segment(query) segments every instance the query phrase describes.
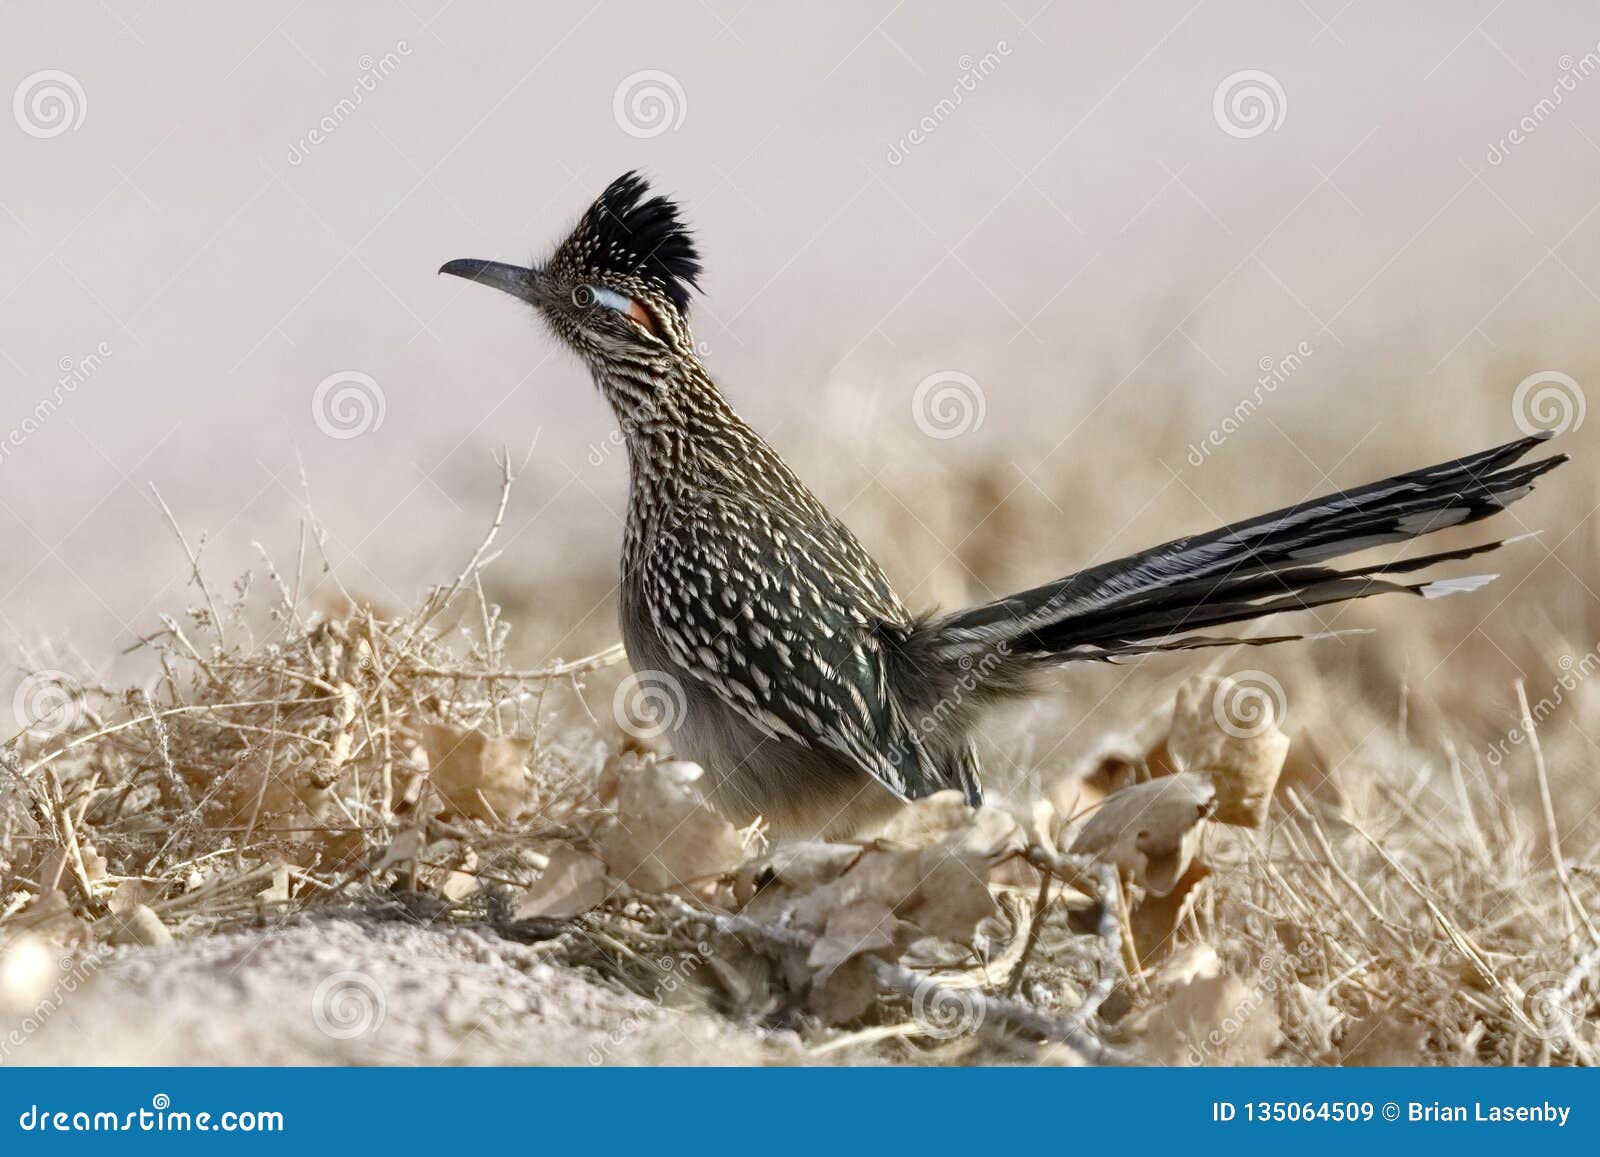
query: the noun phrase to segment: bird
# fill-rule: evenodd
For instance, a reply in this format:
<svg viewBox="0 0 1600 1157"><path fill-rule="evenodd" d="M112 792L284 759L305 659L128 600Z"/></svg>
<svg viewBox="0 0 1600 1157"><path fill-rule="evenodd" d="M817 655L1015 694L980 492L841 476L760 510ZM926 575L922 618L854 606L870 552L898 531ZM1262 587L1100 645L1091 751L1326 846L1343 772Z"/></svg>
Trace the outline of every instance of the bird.
<svg viewBox="0 0 1600 1157"><path fill-rule="evenodd" d="M1431 598L1476 590L1495 575L1430 579L1419 572L1495 550L1501 540L1341 570L1333 559L1488 518L1528 492L1536 479L1568 459L1562 454L1523 461L1551 435L1543 430L1483 451L1177 539L989 602L946 612L909 610L869 551L734 408L706 369L688 323L703 271L699 248L678 204L631 171L610 183L546 260L527 266L480 259L450 260L438 271L500 290L533 307L559 343L576 353L615 414L631 475L621 554L619 610L622 641L635 674L664 684L672 753L701 766L711 804L740 824L761 820L775 839L836 838L878 830L910 801L955 789L974 807L984 801L975 736L981 720L997 705L1041 692L1049 670L1080 661L1117 661L1158 652L1290 641L1304 633L1244 637L1210 632L1267 616L1384 594Z"/></svg>

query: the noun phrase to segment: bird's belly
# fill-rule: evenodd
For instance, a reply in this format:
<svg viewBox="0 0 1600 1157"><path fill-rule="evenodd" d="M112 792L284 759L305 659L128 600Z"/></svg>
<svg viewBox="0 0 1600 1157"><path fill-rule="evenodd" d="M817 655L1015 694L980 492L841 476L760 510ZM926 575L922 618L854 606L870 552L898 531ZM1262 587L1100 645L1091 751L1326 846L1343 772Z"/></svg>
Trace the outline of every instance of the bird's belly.
<svg viewBox="0 0 1600 1157"><path fill-rule="evenodd" d="M641 679L674 687L668 720L674 756L701 764L707 774L710 798L719 811L741 826L763 817L776 839L832 838L866 832L885 822L901 804L885 786L838 754L766 733L721 700L711 689L672 661L650 628L623 611L622 636L633 670Z"/></svg>

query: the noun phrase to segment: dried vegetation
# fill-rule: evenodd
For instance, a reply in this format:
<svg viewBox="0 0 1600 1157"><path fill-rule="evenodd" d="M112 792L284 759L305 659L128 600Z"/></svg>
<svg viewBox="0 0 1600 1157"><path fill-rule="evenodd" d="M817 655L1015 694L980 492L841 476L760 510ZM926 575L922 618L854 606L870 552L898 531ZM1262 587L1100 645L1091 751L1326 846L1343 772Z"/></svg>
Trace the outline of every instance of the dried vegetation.
<svg viewBox="0 0 1600 1157"><path fill-rule="evenodd" d="M81 952L99 944L156 946L222 929L348 907L441 924L467 923L540 946L549 958L650 995L665 971L686 979L696 1001L745 1026L797 1028L814 1056L920 1062L1592 1064L1600 1055L1594 1020L1600 955L1593 848L1564 848L1537 726L1511 755L1534 792L1515 793L1446 743L1415 743L1382 724L1387 746L1329 760L1343 733L1336 710L1298 711L1290 731L1277 685L1211 671L1137 707L1138 725L1111 730L1077 769L1002 777L996 805L972 812L951 795L922 800L871 840L769 847L759 826L740 832L701 804L700 770L626 734L609 715L621 650L521 671L507 663L507 625L482 585L512 486L508 469L491 528L462 570L406 614L381 613L355 599L309 600L307 574L324 570L314 529L292 568L264 560L265 594L243 582L224 595L208 583L188 541L197 605L144 640L158 673L144 688L113 689L56 677L35 687L34 727L0 750L0 953L30 939Z"/></svg>

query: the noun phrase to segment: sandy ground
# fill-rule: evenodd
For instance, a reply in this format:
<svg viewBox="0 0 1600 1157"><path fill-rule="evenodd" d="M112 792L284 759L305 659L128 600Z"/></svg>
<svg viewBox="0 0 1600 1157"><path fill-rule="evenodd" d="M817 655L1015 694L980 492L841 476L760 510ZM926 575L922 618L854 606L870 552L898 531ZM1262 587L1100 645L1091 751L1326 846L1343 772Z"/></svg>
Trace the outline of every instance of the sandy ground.
<svg viewBox="0 0 1600 1157"><path fill-rule="evenodd" d="M162 948L119 949L6 1057L10 1064L277 1065L362 1064L474 1065L707 1064L793 1063L802 1057L794 1036L741 1030L725 1021L598 983L573 969L547 963L538 948L501 939L494 932L326 916L264 930L239 931ZM8 1029L22 1018L7 1014Z"/></svg>

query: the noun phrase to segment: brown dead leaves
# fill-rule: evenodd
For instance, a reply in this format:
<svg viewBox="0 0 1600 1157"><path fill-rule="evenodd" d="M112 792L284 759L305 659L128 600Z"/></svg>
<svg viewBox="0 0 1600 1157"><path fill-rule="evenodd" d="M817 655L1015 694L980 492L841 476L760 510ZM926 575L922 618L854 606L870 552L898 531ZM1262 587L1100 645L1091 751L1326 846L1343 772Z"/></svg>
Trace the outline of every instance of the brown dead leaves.
<svg viewBox="0 0 1600 1157"><path fill-rule="evenodd" d="M538 880L527 889L516 911L519 917L567 918L589 911L624 891L706 897L748 857L741 833L707 805L702 768L689 762L629 759L610 770L611 781L602 787L615 806L586 833L583 846L559 844Z"/></svg>
<svg viewBox="0 0 1600 1157"><path fill-rule="evenodd" d="M879 839L870 845L814 842L784 845L752 859L744 837L706 804L702 770L692 763L624 760L604 790L616 807L593 827L585 846L563 845L555 849L539 879L525 891L516 913L522 917L565 918L587 913L615 896L665 894L700 900L782 930L793 945L775 952L770 944L749 945L727 936L711 973L738 1005L769 1006L781 991L800 994L811 1012L830 1024L860 1018L880 996L873 969L879 961L899 961L914 944L937 942L962 958L980 923L997 911L989 870L1023 849L1021 830L1011 816L994 809L972 810L952 791L906 807Z"/></svg>
<svg viewBox="0 0 1600 1157"><path fill-rule="evenodd" d="M1104 758L1088 783L1110 789L1077 828L1070 850L1116 865L1126 887L1125 931L1131 943L1131 968L1162 961L1178 949L1177 929L1194 910L1212 872L1201 856L1206 833L1212 823L1255 828L1264 825L1291 741L1277 726L1283 712L1282 688L1264 672L1248 672L1238 677L1201 676L1186 681L1177 692L1170 728L1139 754L1122 753ZM1191 944L1161 965L1151 980L1159 1012L1143 1014L1132 1026L1179 1048L1168 1060L1231 1061L1266 1056L1276 1039L1276 1005L1269 999L1264 1008L1239 1009L1249 996L1247 988L1216 965L1207 974L1176 981L1168 973L1194 952L1212 952L1202 944ZM1207 1025L1224 1020L1237 1025L1221 1055L1179 1055L1211 1037Z"/></svg>
<svg viewBox="0 0 1600 1157"><path fill-rule="evenodd" d="M1258 828L1264 825L1272 796L1289 750L1290 739L1278 726L1283 691L1263 673L1248 673L1256 678L1202 676L1187 681L1178 690L1167 748L1176 766L1185 771L1207 777L1216 791L1216 822Z"/></svg>
<svg viewBox="0 0 1600 1157"><path fill-rule="evenodd" d="M663 892L687 889L730 872L746 857L743 842L733 826L706 805L702 768L694 763L671 761L620 769L615 818L600 833L599 840L607 868L613 876L640 892Z"/></svg>
<svg viewBox="0 0 1600 1157"><path fill-rule="evenodd" d="M1194 864L1206 821L1255 828L1265 823L1275 788L1289 751L1290 738L1277 727L1282 693L1270 676L1253 671L1243 678L1202 676L1185 681L1177 693L1170 729L1139 758L1121 754L1106 757L1089 778L1090 789L1111 787L1078 830L1071 850L1116 864L1126 878L1156 897L1169 896ZM1142 767L1151 778L1130 784Z"/></svg>
<svg viewBox="0 0 1600 1157"><path fill-rule="evenodd" d="M790 985L804 993L808 1009L827 1023L844 1023L863 1015L879 997L873 970L876 961L898 961L913 945L930 940L961 946L971 943L980 923L997 912L989 881L991 866L1022 848L1020 829L1010 816L993 808L968 809L958 793L947 791L909 805L873 845L810 843L783 848L743 868L734 881L733 897L743 914L801 934L810 947L785 952L779 965Z"/></svg>
<svg viewBox="0 0 1600 1157"><path fill-rule="evenodd" d="M1216 792L1209 779L1188 772L1129 786L1111 794L1089 818L1073 842L1071 851L1114 864L1129 878L1156 896L1166 896L1191 865L1199 846L1202 822L1216 811Z"/></svg>
<svg viewBox="0 0 1600 1157"><path fill-rule="evenodd" d="M507 822L516 819L530 800L531 778L527 764L533 741L526 739L488 736L477 730L465 730L434 724L424 728L424 744L429 760L428 778L445 805L446 814L489 822Z"/></svg>

